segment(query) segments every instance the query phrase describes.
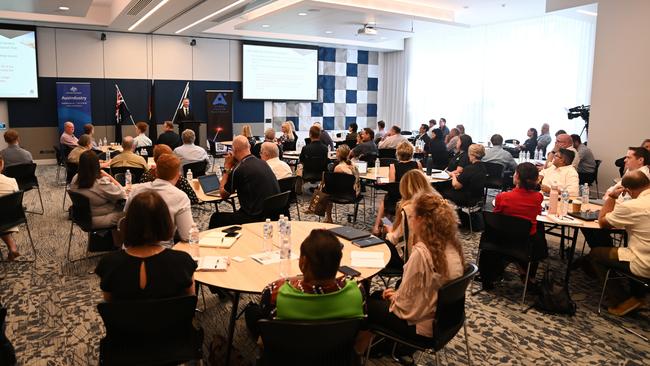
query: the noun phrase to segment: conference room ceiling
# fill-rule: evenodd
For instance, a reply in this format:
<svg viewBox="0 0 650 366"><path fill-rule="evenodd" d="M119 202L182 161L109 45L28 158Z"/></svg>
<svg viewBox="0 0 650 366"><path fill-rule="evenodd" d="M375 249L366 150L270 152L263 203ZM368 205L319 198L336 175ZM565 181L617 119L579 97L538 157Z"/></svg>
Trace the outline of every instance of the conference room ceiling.
<svg viewBox="0 0 650 366"><path fill-rule="evenodd" d="M468 27L539 16L545 14L546 0L290 0L17 0L0 2L0 21L36 25L183 36L193 37L235 38L339 46L347 46L379 50L398 50L403 48L404 40L414 35L428 33L442 25ZM376 28L376 35L357 34L365 25ZM552 0L572 3L576 0Z"/></svg>

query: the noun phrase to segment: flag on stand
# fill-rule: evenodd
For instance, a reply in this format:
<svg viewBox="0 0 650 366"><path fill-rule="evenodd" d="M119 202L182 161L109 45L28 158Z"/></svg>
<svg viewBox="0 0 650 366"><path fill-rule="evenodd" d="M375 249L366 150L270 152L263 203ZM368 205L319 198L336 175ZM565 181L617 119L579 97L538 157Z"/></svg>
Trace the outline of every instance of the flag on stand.
<svg viewBox="0 0 650 366"><path fill-rule="evenodd" d="M154 93L155 89L154 88L154 80L151 80L150 90L148 104L148 121L149 127L148 129L149 133L149 137L152 141L156 141L157 131L157 125L155 120L154 101L155 94Z"/></svg>
<svg viewBox="0 0 650 366"><path fill-rule="evenodd" d="M121 143L122 137L122 132L121 125L123 121L129 118L129 112L124 102L124 99L120 90L116 86L116 105L115 114L116 122L115 131L116 141Z"/></svg>

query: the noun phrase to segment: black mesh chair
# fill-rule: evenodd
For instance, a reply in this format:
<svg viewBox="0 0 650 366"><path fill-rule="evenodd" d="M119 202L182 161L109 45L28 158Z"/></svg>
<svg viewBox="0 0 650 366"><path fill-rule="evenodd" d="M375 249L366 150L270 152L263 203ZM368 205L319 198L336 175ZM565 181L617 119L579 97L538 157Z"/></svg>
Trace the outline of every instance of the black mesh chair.
<svg viewBox="0 0 650 366"><path fill-rule="evenodd" d="M368 163L368 167L374 167L375 161L378 157L376 154L365 154L359 157L359 160L364 161Z"/></svg>
<svg viewBox="0 0 650 366"><path fill-rule="evenodd" d="M355 148L357 145L357 144L356 140L345 140L340 143L348 146L351 150Z"/></svg>
<svg viewBox="0 0 650 366"><path fill-rule="evenodd" d="M527 269L521 303L524 303L527 290L531 264L543 260L548 256L548 252L540 253L536 252L535 244L530 235L531 222L525 219L484 211L483 215L485 223L485 229L480 240L477 256L477 260L480 265L480 254L485 250L498 253L507 258L521 262L527 263Z"/></svg>
<svg viewBox="0 0 650 366"><path fill-rule="evenodd" d="M23 164L6 167L4 170L4 175L16 179L20 190L26 192L35 188L38 192L41 208L41 212L36 212L26 211L28 212L43 215L44 209L39 183L35 173L36 169L36 163L29 163L27 164Z"/></svg>
<svg viewBox="0 0 650 366"><path fill-rule="evenodd" d="M187 171L191 169L193 174L193 178L197 178L206 174L207 162L205 161L198 161L200 162L196 162L183 165L183 172L185 177L187 175Z"/></svg>
<svg viewBox="0 0 650 366"><path fill-rule="evenodd" d="M135 184L140 182L141 177L144 173L144 169L143 168L121 167L111 167L111 174L113 177L117 177L115 176L120 173L125 174L127 170L131 173L132 179L132 183Z"/></svg>
<svg viewBox="0 0 650 366"><path fill-rule="evenodd" d="M487 172L487 176L485 184L485 191L487 195L487 189L494 189L503 190L503 184L504 186L503 177L503 173L504 169L503 165L497 163L487 162L483 162Z"/></svg>
<svg viewBox="0 0 650 366"><path fill-rule="evenodd" d="M312 321L269 320L263 319L258 322L261 336L264 346L263 352L257 364L264 365L359 365L360 361L354 350L354 346L357 335L361 327L361 320L355 319Z"/></svg>
<svg viewBox="0 0 650 366"><path fill-rule="evenodd" d="M438 297L437 306L433 323L433 337L429 338L420 336L414 339L406 338L399 334L395 334L390 330L373 324L369 325L373 335L389 339L395 342L393 349L393 359L397 343L403 344L422 352L430 353L434 353L436 360L436 364L439 364L439 357L437 352L442 349L454 338L462 327L464 330L466 351L468 360L467 365L472 365L469 343L465 321L466 317L465 310L465 296L467 287L479 269L471 262L465 269L463 276L449 282L440 288L437 293ZM366 362L370 353L371 347L380 342L371 343L366 355Z"/></svg>
<svg viewBox="0 0 650 366"><path fill-rule="evenodd" d="M64 190L63 195L63 204L62 208L65 209L66 195L66 191L70 184L74 176L77 174L78 170L78 164L65 161L66 173L66 190Z"/></svg>
<svg viewBox="0 0 650 366"><path fill-rule="evenodd" d="M54 149L57 162L56 180L56 184L59 185L63 185L63 184L60 179L60 172L61 168L65 168L65 164L66 160L64 156L60 147L61 146L53 145L53 149Z"/></svg>
<svg viewBox="0 0 650 366"><path fill-rule="evenodd" d="M324 187L323 191L328 194L328 199L333 203L335 216L334 222L338 222L336 218L336 204L354 204L353 223L357 221L358 210L360 202L364 201L364 207L363 214L365 223L365 202L364 197L361 193L357 196L354 187L356 179L354 175L339 173L326 172L323 176L324 182Z"/></svg>
<svg viewBox="0 0 650 366"><path fill-rule="evenodd" d="M302 179L307 182L312 183L319 182L321 181L323 172L327 171L328 160L326 156L324 157L316 157L308 156L302 160L303 168Z"/></svg>
<svg viewBox="0 0 650 366"><path fill-rule="evenodd" d="M379 149L378 152L378 157L381 158L390 158L395 159L396 157L396 149L393 149L388 148L384 149Z"/></svg>
<svg viewBox="0 0 650 366"><path fill-rule="evenodd" d="M92 237L107 238L112 244L112 236L111 231L117 227L97 229L92 228L92 217L89 198L80 193L68 191L68 193L72 202L71 211L71 215L72 219L69 234L67 253L66 259L70 262L74 262L91 257L86 253L86 256L73 260L70 259L71 246L73 235L74 224L76 225L83 231L88 234L88 246ZM89 251L87 247L87 252Z"/></svg>
<svg viewBox="0 0 650 366"><path fill-rule="evenodd" d="M592 173L578 173L579 175L579 182L581 186L586 183L590 186L595 183L596 187L596 197L599 197L598 175L599 167L602 162L602 160L595 160L596 165L595 167L595 171Z"/></svg>
<svg viewBox="0 0 650 366"><path fill-rule="evenodd" d="M295 189L296 184L297 176L290 176L292 177L284 178L277 181L280 187L280 192L290 192L289 199L289 204L295 203L298 220L300 221L300 210L298 198Z"/></svg>
<svg viewBox="0 0 650 366"><path fill-rule="evenodd" d="M392 164L397 164L398 162L398 160L394 158L381 158L381 157L379 158L380 162L380 167L388 167Z"/></svg>
<svg viewBox="0 0 650 366"><path fill-rule="evenodd" d="M145 158L145 160L149 157L153 157L153 152L154 146L142 146L144 147L139 147L135 149L135 153Z"/></svg>
<svg viewBox="0 0 650 366"><path fill-rule="evenodd" d="M36 252L30 229L26 217L22 202L23 198L23 191L19 191L0 197L0 222L0 232L6 232L13 228L23 224L25 224L34 258L28 261L33 262L36 258Z"/></svg>
<svg viewBox="0 0 650 366"><path fill-rule="evenodd" d="M97 307L106 329L106 336L100 340L99 359L99 364L107 366L114 365L174 365L190 361L202 359L202 345L204 336L202 328L194 328L193 321L197 300L197 296L185 296L173 298L138 301L121 301L99 303Z"/></svg>
<svg viewBox="0 0 650 366"><path fill-rule="evenodd" d="M270 218L273 221L278 220L280 215L285 215L290 220L290 216L289 207L290 203L289 200L291 192L287 191L269 197L264 200L263 207L262 219Z"/></svg>
<svg viewBox="0 0 650 366"><path fill-rule="evenodd" d="M282 147L283 151L296 151L296 140L290 141L287 140L282 143Z"/></svg>

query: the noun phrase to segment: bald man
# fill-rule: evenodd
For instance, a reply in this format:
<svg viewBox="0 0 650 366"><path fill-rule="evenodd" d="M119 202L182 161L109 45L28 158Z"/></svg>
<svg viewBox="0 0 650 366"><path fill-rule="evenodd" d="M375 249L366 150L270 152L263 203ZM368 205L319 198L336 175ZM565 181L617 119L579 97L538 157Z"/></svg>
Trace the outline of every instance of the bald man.
<svg viewBox="0 0 650 366"><path fill-rule="evenodd" d="M209 227L213 228L231 225L235 225L264 220L263 213L264 199L281 192L276 177L268 164L251 154L249 141L245 136L239 135L233 139L232 150L225 158L223 175L220 184L221 198L228 198L232 193L237 193L241 208L235 212L216 212L211 216Z"/></svg>
<svg viewBox="0 0 650 366"><path fill-rule="evenodd" d="M546 168L550 167L553 163L554 156L558 153L560 149L566 149L574 152L575 156L571 164L576 170L580 162L580 157L577 150L573 147L573 140L570 135L566 134L560 134L556 136L556 141L552 151L548 153Z"/></svg>
<svg viewBox="0 0 650 366"><path fill-rule="evenodd" d="M271 168L274 174L278 180L291 177L293 173L291 169L287 163L279 159L279 150L278 145L272 142L264 142L262 144L260 153L261 155L261 159L267 163Z"/></svg>
<svg viewBox="0 0 650 366"><path fill-rule="evenodd" d="M74 124L69 121L64 123L64 131L60 138L60 144L67 147L71 150L78 146L78 140L74 133Z"/></svg>

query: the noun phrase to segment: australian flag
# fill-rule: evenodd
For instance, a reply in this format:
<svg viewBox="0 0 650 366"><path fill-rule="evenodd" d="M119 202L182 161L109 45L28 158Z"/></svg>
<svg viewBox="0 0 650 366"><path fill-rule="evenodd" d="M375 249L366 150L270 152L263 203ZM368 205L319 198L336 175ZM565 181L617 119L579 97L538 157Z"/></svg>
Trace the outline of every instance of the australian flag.
<svg viewBox="0 0 650 366"><path fill-rule="evenodd" d="M115 133L116 139L119 143L122 139L121 125L123 121L129 118L130 114L127 108L120 90L116 87L116 105L115 109L116 127L116 131Z"/></svg>

